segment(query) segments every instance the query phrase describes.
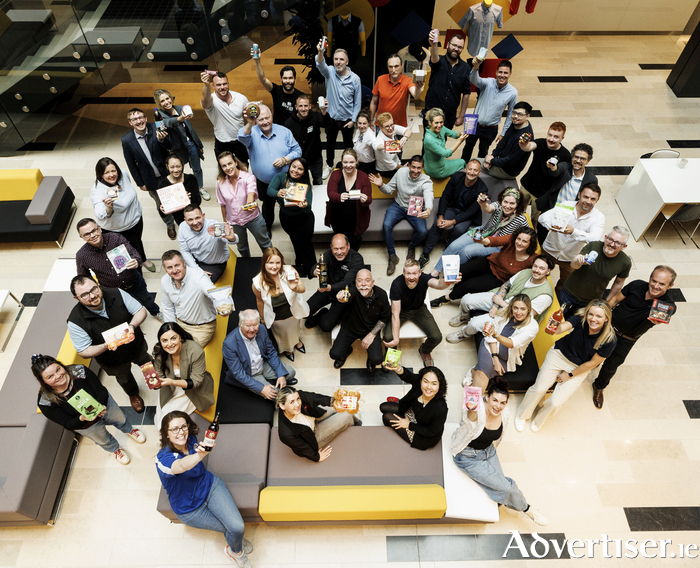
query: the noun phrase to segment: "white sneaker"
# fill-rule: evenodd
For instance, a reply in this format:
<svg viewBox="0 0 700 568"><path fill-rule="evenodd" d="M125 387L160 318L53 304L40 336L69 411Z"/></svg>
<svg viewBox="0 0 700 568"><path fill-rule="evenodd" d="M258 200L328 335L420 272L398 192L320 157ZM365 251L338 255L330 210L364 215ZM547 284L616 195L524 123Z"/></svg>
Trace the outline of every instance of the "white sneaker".
<svg viewBox="0 0 700 568"><path fill-rule="evenodd" d="M472 367L467 373L463 379L461 383L463 387L470 386L472 385L473 379L472 372L474 368Z"/></svg>
<svg viewBox="0 0 700 568"><path fill-rule="evenodd" d="M331 170L333 169L326 164L325 163L323 170L322 177L324 180L328 178L331 174L333 170Z"/></svg>
<svg viewBox="0 0 700 568"><path fill-rule="evenodd" d="M207 201L211 200L210 199L210 195L206 189L202 188L200 189L200 193L203 199Z"/></svg>
<svg viewBox="0 0 700 568"><path fill-rule="evenodd" d="M452 327L461 327L465 325L469 321L470 317L470 313L469 312L465 314L460 311L460 315L454 317L449 320L449 325Z"/></svg>
<svg viewBox="0 0 700 568"><path fill-rule="evenodd" d="M153 317L155 317L162 323L164 323L164 317L161 311L160 311Z"/></svg>
<svg viewBox="0 0 700 568"><path fill-rule="evenodd" d="M146 437L145 433L142 432L136 428L131 429L133 430L127 435L135 441L140 444L142 444L146 442Z"/></svg>
<svg viewBox="0 0 700 568"><path fill-rule="evenodd" d="M541 514L542 513L530 506L528 510L524 512L527 516L531 518L535 524L542 526L548 525L548 519Z"/></svg>
<svg viewBox="0 0 700 568"><path fill-rule="evenodd" d="M525 424L525 420L522 419L517 416L515 416L514 421L514 427L517 432L521 432L524 430Z"/></svg>
<svg viewBox="0 0 700 568"><path fill-rule="evenodd" d="M244 538L243 545L243 551L239 556L235 556L230 549L228 545L225 548L225 554L235 563L238 568L252 568L252 565L249 560L246 553L245 548L245 544L246 542Z"/></svg>
<svg viewBox="0 0 700 568"><path fill-rule="evenodd" d="M118 450L114 452L115 457L118 462L123 465L128 465L130 462L130 458L126 452L123 449L119 448Z"/></svg>
<svg viewBox="0 0 700 568"><path fill-rule="evenodd" d="M537 425L535 419L533 419L532 421L531 419L530 428L533 433L539 432L538 431L540 430L540 426Z"/></svg>
<svg viewBox="0 0 700 568"><path fill-rule="evenodd" d="M242 547L243 551L247 554L249 554L253 552L253 544L246 539L244 537L242 540Z"/></svg>
<svg viewBox="0 0 700 568"><path fill-rule="evenodd" d="M459 343L463 341L471 338L471 336L465 333L461 329L457 332L451 333L446 336L446 340L448 343L455 344Z"/></svg>

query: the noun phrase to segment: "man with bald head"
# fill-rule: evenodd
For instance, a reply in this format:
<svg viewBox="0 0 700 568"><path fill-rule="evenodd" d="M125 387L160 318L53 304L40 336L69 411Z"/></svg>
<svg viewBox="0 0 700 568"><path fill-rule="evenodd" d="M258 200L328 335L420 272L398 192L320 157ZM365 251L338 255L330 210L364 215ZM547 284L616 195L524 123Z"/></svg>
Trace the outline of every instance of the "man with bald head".
<svg viewBox="0 0 700 568"><path fill-rule="evenodd" d="M366 367L369 372L373 372L377 366L383 361L382 332L391 319L391 309L386 291L375 285L371 272L363 267L356 275L354 286L349 288L349 296L342 290L337 293L337 301L348 306L341 322L341 327L329 353L334 362L334 368L341 368L352 351L352 343L358 339L362 340L361 346L367 353Z"/></svg>
<svg viewBox="0 0 700 568"><path fill-rule="evenodd" d="M267 191L268 186L273 177L280 172L287 171L290 163L295 159L301 157L301 149L290 130L283 126L273 123L271 110L266 105L259 105L260 110L257 118L250 118L247 106L244 112L245 125L238 133L238 140L246 147L249 154L252 172L256 176L258 192L263 201L262 214L266 224L268 235L272 235L271 229L274 221L276 199L268 196Z"/></svg>
<svg viewBox="0 0 700 568"><path fill-rule="evenodd" d="M312 328L318 325L325 332L330 332L341 320L346 310L347 305L338 301L337 294L344 289L355 285L355 279L358 271L364 267L364 260L360 253L350 248L349 239L344 235L339 233L334 236L331 242L331 248L322 254L327 267L328 285L317 290L308 300L310 314L305 323L306 328ZM319 277L320 271L317 263L313 268L310 278ZM325 308L328 304L331 308Z"/></svg>

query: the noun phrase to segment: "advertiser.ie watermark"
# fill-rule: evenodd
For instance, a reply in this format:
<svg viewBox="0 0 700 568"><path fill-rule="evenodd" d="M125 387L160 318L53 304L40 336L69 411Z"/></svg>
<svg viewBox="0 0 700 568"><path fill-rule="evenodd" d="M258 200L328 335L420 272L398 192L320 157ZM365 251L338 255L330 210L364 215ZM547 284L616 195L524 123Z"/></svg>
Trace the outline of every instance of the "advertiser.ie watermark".
<svg viewBox="0 0 700 568"><path fill-rule="evenodd" d="M673 544L672 539L645 539L641 540L633 539L609 539L606 534L602 534L600 539L588 539L544 538L537 533L521 535L519 531L510 531L511 537L501 558L608 558L636 558L640 556L646 558L697 558L698 545L692 544Z"/></svg>

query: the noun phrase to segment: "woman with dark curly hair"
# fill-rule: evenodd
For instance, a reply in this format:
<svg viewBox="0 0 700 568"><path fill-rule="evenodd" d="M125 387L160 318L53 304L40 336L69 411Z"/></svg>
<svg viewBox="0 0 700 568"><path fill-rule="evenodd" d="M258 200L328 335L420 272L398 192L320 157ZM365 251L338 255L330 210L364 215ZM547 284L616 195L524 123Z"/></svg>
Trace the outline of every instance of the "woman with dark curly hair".
<svg viewBox="0 0 700 568"><path fill-rule="evenodd" d="M172 510L180 521L187 526L224 533L227 543L224 552L239 568L252 568L247 556L253 549L252 544L243 538L245 526L242 518L228 488L220 478L207 470L201 462L209 453L197 441L198 428L187 413L179 411L172 411L165 416L160 425L160 450L155 459L158 474L167 494Z"/></svg>
<svg viewBox="0 0 700 568"><path fill-rule="evenodd" d="M394 428L398 435L416 449L424 450L434 447L440 440L443 433L448 411L446 400L447 382L444 375L440 369L431 366L422 368L417 375L399 365L395 367L384 362L384 367L395 372L405 382L411 385L410 391L397 402L385 402L380 405L384 425Z"/></svg>

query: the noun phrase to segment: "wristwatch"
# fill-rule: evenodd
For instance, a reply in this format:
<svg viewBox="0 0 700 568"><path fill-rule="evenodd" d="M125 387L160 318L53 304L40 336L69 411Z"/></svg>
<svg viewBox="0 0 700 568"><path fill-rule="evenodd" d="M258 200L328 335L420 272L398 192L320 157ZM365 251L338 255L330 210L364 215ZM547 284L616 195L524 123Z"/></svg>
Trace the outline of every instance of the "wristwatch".
<svg viewBox="0 0 700 568"><path fill-rule="evenodd" d="M573 372L568 372L569 377L572 378L575 376L571 373Z"/></svg>
<svg viewBox="0 0 700 568"><path fill-rule="evenodd" d="M491 353L491 356L494 357L498 357L498 353Z"/></svg>

